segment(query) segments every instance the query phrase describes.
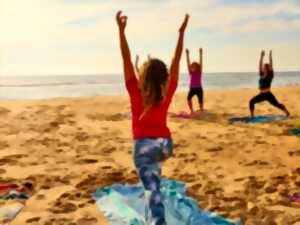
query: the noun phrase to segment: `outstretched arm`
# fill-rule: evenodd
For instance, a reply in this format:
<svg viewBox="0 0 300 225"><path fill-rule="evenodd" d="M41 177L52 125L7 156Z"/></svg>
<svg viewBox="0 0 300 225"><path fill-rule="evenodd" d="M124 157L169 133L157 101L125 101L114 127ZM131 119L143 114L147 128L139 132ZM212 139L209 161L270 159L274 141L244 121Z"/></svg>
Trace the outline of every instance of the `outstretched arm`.
<svg viewBox="0 0 300 225"><path fill-rule="evenodd" d="M119 32L120 44L121 52L123 60L123 64L124 74L125 81L129 80L133 76L135 76L133 64L132 65L130 51L126 37L125 33L125 29L127 24L127 16L122 16L122 11L119 11L116 16L116 20L119 28Z"/></svg>
<svg viewBox="0 0 300 225"><path fill-rule="evenodd" d="M189 16L190 15L186 14L184 21L181 26L179 30L179 36L176 48L175 55L174 55L170 69L170 73L171 79L175 79L177 82L178 78L179 70L179 65L182 53L183 48L184 36L185 30L188 23L189 17Z"/></svg>
<svg viewBox="0 0 300 225"><path fill-rule="evenodd" d="M265 53L263 49L261 52L259 64L259 71L261 75L263 71L263 60Z"/></svg>
<svg viewBox="0 0 300 225"><path fill-rule="evenodd" d="M203 67L203 50L201 47L199 50L200 64L200 72L202 75Z"/></svg>
<svg viewBox="0 0 300 225"><path fill-rule="evenodd" d="M191 72L190 67L191 69L190 57L189 52L190 54L189 49L186 49L186 54L187 66L189 74L189 76Z"/></svg>
<svg viewBox="0 0 300 225"><path fill-rule="evenodd" d="M136 55L135 66L136 72L139 72L139 65L138 67L139 61L139 55Z"/></svg>
<svg viewBox="0 0 300 225"><path fill-rule="evenodd" d="M272 50L270 50L269 57L269 62L271 71L273 71L273 63Z"/></svg>

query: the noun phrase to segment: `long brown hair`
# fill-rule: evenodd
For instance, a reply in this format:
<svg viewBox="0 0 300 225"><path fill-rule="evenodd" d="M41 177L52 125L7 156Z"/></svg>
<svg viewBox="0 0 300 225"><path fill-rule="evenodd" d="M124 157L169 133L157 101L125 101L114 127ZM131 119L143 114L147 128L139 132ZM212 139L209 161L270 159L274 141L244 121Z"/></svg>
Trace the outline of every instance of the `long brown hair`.
<svg viewBox="0 0 300 225"><path fill-rule="evenodd" d="M140 76L141 76L141 86L140 86L144 100L144 106L145 108L149 108L154 105L158 104L162 101L164 100L164 90L166 86L168 79L169 74L168 73L167 67L164 62L158 59L150 59L143 65Z"/></svg>

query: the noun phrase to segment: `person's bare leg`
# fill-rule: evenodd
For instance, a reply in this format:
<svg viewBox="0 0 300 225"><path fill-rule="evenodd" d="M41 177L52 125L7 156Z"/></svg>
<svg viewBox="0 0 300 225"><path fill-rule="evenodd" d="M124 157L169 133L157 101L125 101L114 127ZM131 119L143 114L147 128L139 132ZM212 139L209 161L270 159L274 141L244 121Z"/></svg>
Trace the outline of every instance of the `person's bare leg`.
<svg viewBox="0 0 300 225"><path fill-rule="evenodd" d="M199 103L199 107L201 112L205 111L204 110L204 108L203 103Z"/></svg>
<svg viewBox="0 0 300 225"><path fill-rule="evenodd" d="M193 104L191 99L189 102L188 100L188 104L191 114L194 112L193 109Z"/></svg>
<svg viewBox="0 0 300 225"><path fill-rule="evenodd" d="M284 112L285 112L287 117L291 116L290 115L290 113L285 107Z"/></svg>
<svg viewBox="0 0 300 225"><path fill-rule="evenodd" d="M250 114L252 118L256 115L254 115L254 110L250 110Z"/></svg>

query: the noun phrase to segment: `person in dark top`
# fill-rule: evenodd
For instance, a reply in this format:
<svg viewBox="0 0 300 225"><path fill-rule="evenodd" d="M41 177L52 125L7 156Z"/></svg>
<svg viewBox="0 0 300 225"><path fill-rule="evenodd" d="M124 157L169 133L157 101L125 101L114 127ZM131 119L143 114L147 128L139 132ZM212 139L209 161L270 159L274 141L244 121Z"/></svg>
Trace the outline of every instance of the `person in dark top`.
<svg viewBox="0 0 300 225"><path fill-rule="evenodd" d="M265 55L264 51L261 52L261 55L259 65L259 75L260 73L259 85L260 93L256 96L251 99L249 105L250 109L251 117L254 117L254 114L255 104L260 102L267 101L274 106L280 109L285 112L287 116L291 115L284 105L278 102L276 98L271 91L271 87L272 81L274 77L273 64L272 54L272 50L271 49L269 56L269 64L263 64L263 60Z"/></svg>

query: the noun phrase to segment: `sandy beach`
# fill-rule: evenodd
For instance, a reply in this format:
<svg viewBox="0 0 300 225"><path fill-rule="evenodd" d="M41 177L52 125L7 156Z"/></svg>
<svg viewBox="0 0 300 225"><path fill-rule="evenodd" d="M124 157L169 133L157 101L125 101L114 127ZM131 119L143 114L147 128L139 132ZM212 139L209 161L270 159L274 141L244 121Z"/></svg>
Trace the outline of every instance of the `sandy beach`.
<svg viewBox="0 0 300 225"><path fill-rule="evenodd" d="M91 196L97 188L117 183L138 183L132 159L131 121L126 114L129 110L128 96L120 97L104 97L74 98L27 101L0 101L0 182L12 182L21 183L27 181L32 182L34 187L34 195L27 201L27 205L11 225L33 224L54 225L66 224L71 225L108 224L96 206ZM246 89L223 91L210 91L205 93L205 107L208 113L201 118L189 119L169 118L168 124L172 131L175 148L173 157L164 164L163 175L169 178L187 182L189 195L197 199L199 206L231 219L239 219L246 225L300 225L300 207L289 203L287 197L296 192L300 192L300 137L290 136L287 132L300 117L300 86L273 88L274 94L285 104L292 114L291 119L281 122L262 124L229 124L227 120L233 116L248 116L248 100L258 92L254 89ZM176 94L169 111L176 112L187 108L184 94ZM262 103L257 107L256 114L282 114L267 103Z"/></svg>

